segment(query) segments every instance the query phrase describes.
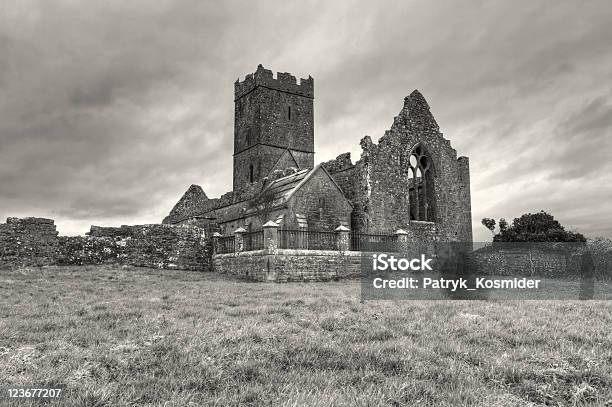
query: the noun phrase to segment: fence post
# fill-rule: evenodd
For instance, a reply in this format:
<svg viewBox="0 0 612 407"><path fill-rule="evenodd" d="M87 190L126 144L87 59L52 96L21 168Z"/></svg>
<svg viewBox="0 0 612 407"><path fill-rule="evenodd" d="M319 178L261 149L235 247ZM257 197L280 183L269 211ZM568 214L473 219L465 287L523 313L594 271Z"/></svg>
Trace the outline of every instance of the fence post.
<svg viewBox="0 0 612 407"><path fill-rule="evenodd" d="M218 254L220 251L219 243L219 239L222 235L218 232L215 232L212 237L213 247L213 254Z"/></svg>
<svg viewBox="0 0 612 407"><path fill-rule="evenodd" d="M243 234L247 232L244 228L240 227L234 231L235 243L235 248L234 250L236 253L244 251L244 238Z"/></svg>
<svg viewBox="0 0 612 407"><path fill-rule="evenodd" d="M397 240L396 246L396 250L401 253L405 253L408 252L408 232L402 229L399 229L394 232Z"/></svg>
<svg viewBox="0 0 612 407"><path fill-rule="evenodd" d="M341 225L335 229L337 246L338 250L342 252L350 250L350 242L349 235L350 229L343 225Z"/></svg>
<svg viewBox="0 0 612 407"><path fill-rule="evenodd" d="M278 231L279 225L271 220L263 225L263 229L264 249L272 252L276 252L279 246L279 240Z"/></svg>

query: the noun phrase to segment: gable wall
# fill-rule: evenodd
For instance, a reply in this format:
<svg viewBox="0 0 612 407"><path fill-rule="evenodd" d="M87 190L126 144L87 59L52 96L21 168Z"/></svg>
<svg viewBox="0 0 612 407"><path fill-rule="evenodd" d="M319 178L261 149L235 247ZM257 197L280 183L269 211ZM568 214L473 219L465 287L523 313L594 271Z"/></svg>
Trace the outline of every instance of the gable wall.
<svg viewBox="0 0 612 407"><path fill-rule="evenodd" d="M292 197L289 202L289 208L293 218L296 213L306 215L308 223L309 229L320 230L333 230L341 224L350 226L350 215L352 208L348 201L337 188L327 174L322 169L318 169L307 181ZM324 198L324 205L321 211L319 211L319 199Z"/></svg>
<svg viewBox="0 0 612 407"><path fill-rule="evenodd" d="M457 158L456 150L450 146L450 141L444 138L429 110L429 106L418 92L414 92L411 96L407 97L403 109L395 119L391 128L375 145L367 135L361 142L363 153L361 159L351 168L345 154L325 164L354 206L351 223L351 228L356 231L374 233L391 232L401 227L419 236L424 227L420 221L411 226L407 165L410 153L417 143L421 143L425 148L434 165L435 212L436 222L428 229L435 230L435 234L428 233L423 239L435 239L449 241L472 241L469 177L469 160L465 157Z"/></svg>

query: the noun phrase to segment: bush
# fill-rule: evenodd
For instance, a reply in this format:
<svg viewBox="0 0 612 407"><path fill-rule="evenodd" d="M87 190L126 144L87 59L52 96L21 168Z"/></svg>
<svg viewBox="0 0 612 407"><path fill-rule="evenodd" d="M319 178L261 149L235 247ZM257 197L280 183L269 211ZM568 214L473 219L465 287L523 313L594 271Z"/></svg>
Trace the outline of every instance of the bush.
<svg viewBox="0 0 612 407"><path fill-rule="evenodd" d="M582 234L568 231L551 215L543 211L533 214L529 213L514 219L510 227L505 220L500 219L500 232L494 235L493 241L498 242L586 242L586 238ZM488 228L493 231L495 221L491 219L485 218L482 223Z"/></svg>

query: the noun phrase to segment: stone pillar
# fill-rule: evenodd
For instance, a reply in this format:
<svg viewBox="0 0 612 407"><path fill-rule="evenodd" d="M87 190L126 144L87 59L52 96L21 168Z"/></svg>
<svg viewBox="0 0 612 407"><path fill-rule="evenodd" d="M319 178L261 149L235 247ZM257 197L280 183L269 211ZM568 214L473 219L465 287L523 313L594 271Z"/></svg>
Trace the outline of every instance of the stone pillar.
<svg viewBox="0 0 612 407"><path fill-rule="evenodd" d="M407 253L409 248L409 245L408 232L402 229L397 229L394 233L396 237L396 250L401 253Z"/></svg>
<svg viewBox="0 0 612 407"><path fill-rule="evenodd" d="M279 247L279 235L278 231L279 225L271 220L263 225L263 229L264 249L274 253Z"/></svg>
<svg viewBox="0 0 612 407"><path fill-rule="evenodd" d="M244 251L244 241L243 234L247 232L244 228L240 227L234 231L235 243L235 248L234 250L236 253Z"/></svg>
<svg viewBox="0 0 612 407"><path fill-rule="evenodd" d="M216 232L212 235L213 249L213 254L217 254L220 252L219 239L219 238L223 236L218 232Z"/></svg>
<svg viewBox="0 0 612 407"><path fill-rule="evenodd" d="M343 225L341 225L335 229L337 236L336 238L338 250L342 252L350 250L350 237L349 235L350 229Z"/></svg>

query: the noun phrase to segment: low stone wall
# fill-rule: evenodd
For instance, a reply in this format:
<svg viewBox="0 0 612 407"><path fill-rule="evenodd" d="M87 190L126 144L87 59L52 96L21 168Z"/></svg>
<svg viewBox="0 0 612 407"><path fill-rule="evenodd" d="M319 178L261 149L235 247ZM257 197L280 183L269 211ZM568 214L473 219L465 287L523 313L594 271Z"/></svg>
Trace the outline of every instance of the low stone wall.
<svg viewBox="0 0 612 407"><path fill-rule="evenodd" d="M75 236L60 236L59 240L57 258L57 265L85 265L108 264L117 264L121 263L123 248L115 239L107 237Z"/></svg>
<svg viewBox="0 0 612 407"><path fill-rule="evenodd" d="M296 282L317 281L326 281L357 277L360 275L361 265L361 252L344 251L346 252L334 251L306 250L279 249L274 251L264 250L213 255L213 265L216 272L227 274L252 281Z"/></svg>
<svg viewBox="0 0 612 407"><path fill-rule="evenodd" d="M470 271L481 274L517 276L530 276L576 278L581 277L582 257L581 252L540 248L521 247L517 244L516 248L511 246L498 248L488 247L469 253L468 260Z"/></svg>
<svg viewBox="0 0 612 407"><path fill-rule="evenodd" d="M0 224L0 268L12 267L54 265L74 265L121 264L157 268L208 271L212 270L212 236L213 228L204 228L188 225L167 225L159 224L113 227L104 227L92 226L89 236L59 237L53 220L38 218L9 218L6 224Z"/></svg>
<svg viewBox="0 0 612 407"><path fill-rule="evenodd" d="M53 220L42 218L8 218L6 223L0 225L0 267L27 266L41 266L50 265L55 264L58 241L58 234Z"/></svg>
<svg viewBox="0 0 612 407"><path fill-rule="evenodd" d="M85 251L90 247L98 248L97 253L101 250L105 252L98 256L101 260L106 258L105 254L111 255L115 252L118 263L145 267L210 271L211 267L212 244L210 234L211 230L185 225L150 224L152 225L121 226L116 228L92 226L90 233L87 238L89 243L82 245ZM114 241L114 245L106 245L109 239ZM86 255L82 257L86 259L90 257Z"/></svg>

